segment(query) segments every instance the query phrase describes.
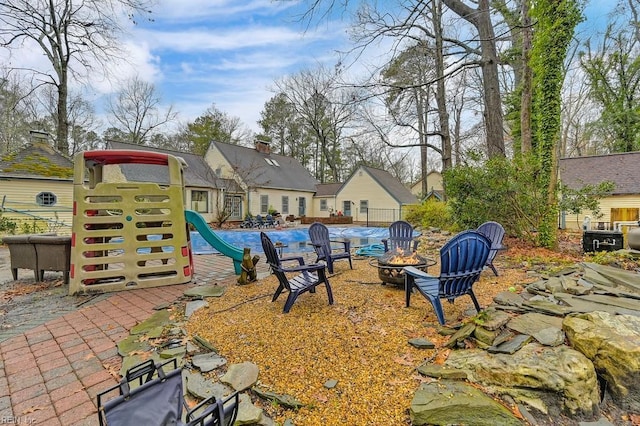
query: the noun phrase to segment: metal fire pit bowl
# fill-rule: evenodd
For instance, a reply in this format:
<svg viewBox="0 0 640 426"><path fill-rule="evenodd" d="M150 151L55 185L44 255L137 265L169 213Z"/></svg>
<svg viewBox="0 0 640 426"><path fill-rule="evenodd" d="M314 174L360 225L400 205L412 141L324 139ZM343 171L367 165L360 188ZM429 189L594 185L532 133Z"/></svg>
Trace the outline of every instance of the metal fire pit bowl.
<svg viewBox="0 0 640 426"><path fill-rule="evenodd" d="M378 258L374 258L370 259L369 264L374 267L378 268L378 275L383 285L388 283L400 286L404 286L404 272L403 268L406 266L412 266L422 271L427 272L428 267L436 264L436 262L432 260L416 254L412 254L420 261L417 263L413 262L401 263L397 263L397 259L393 263L389 263L387 259L396 258L398 254L389 255L389 253L384 253L386 254ZM403 257L409 257L409 254Z"/></svg>

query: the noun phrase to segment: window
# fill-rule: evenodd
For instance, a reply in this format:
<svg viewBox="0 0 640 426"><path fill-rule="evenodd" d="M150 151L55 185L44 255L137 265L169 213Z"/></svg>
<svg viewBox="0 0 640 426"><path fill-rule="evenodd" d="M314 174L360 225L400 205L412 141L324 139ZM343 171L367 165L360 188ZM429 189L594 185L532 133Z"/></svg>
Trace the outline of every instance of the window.
<svg viewBox="0 0 640 426"><path fill-rule="evenodd" d="M360 200L360 213L367 213L368 209L368 200Z"/></svg>
<svg viewBox="0 0 640 426"><path fill-rule="evenodd" d="M233 196L225 195L225 209L232 214L231 215L230 218L235 219L242 219L242 196Z"/></svg>
<svg viewBox="0 0 640 426"><path fill-rule="evenodd" d="M325 199L320 199L320 210L323 211L327 211L327 200Z"/></svg>
<svg viewBox="0 0 640 426"><path fill-rule="evenodd" d="M261 195L260 198L260 210L261 214L268 214L269 203L268 196L269 195Z"/></svg>
<svg viewBox="0 0 640 426"><path fill-rule="evenodd" d="M282 196L282 207L281 205L282 210L281 213L285 215L288 215L289 213L289 197L287 196Z"/></svg>
<svg viewBox="0 0 640 426"><path fill-rule="evenodd" d="M208 191L203 191L191 190L191 209L197 212L202 213L208 213Z"/></svg>
<svg viewBox="0 0 640 426"><path fill-rule="evenodd" d="M53 206L57 203L57 199L56 195L50 192L42 192L36 195L36 203L40 206Z"/></svg>

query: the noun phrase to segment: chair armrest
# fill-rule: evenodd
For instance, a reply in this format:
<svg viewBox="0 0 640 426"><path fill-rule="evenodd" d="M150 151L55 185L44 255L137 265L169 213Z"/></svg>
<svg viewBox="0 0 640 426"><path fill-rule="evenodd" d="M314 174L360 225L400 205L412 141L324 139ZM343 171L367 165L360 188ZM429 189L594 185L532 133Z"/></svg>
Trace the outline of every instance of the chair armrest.
<svg viewBox="0 0 640 426"><path fill-rule="evenodd" d="M343 244L344 246L345 251L349 251L351 242L350 240L330 240L330 242L334 243Z"/></svg>
<svg viewBox="0 0 640 426"><path fill-rule="evenodd" d="M299 265L299 266L287 268L282 268L283 271L288 272L300 272L307 271L305 272L313 271L322 270L326 268L326 265L323 263L315 263L313 264Z"/></svg>
<svg viewBox="0 0 640 426"><path fill-rule="evenodd" d="M407 274L412 276L416 278L430 279L437 278L433 276L412 266L405 266L407 267L403 267L404 272Z"/></svg>
<svg viewBox="0 0 640 426"><path fill-rule="evenodd" d="M289 257L286 257L280 258L280 262L294 261L298 261L299 265L304 265L304 260L302 256L293 256Z"/></svg>

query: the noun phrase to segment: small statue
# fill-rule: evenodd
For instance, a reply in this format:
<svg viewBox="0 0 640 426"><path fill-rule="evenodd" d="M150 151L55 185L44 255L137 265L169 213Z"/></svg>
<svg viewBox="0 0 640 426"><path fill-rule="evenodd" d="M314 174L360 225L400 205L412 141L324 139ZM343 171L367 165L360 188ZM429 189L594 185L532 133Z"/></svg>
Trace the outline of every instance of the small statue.
<svg viewBox="0 0 640 426"><path fill-rule="evenodd" d="M244 248L243 253L243 259L241 265L241 273L237 281L238 285L245 285L256 280L257 278L256 265L259 260L259 256L255 255L252 259L250 253L250 248Z"/></svg>

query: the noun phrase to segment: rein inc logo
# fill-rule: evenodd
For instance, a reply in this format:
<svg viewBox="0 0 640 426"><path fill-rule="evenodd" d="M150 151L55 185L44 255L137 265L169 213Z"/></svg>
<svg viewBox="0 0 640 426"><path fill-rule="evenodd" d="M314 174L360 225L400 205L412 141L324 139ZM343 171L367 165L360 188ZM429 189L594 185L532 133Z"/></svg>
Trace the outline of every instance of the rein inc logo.
<svg viewBox="0 0 640 426"><path fill-rule="evenodd" d="M36 420L33 418L18 416L1 416L0 419L0 425L19 425L17 424L31 425L36 423Z"/></svg>

